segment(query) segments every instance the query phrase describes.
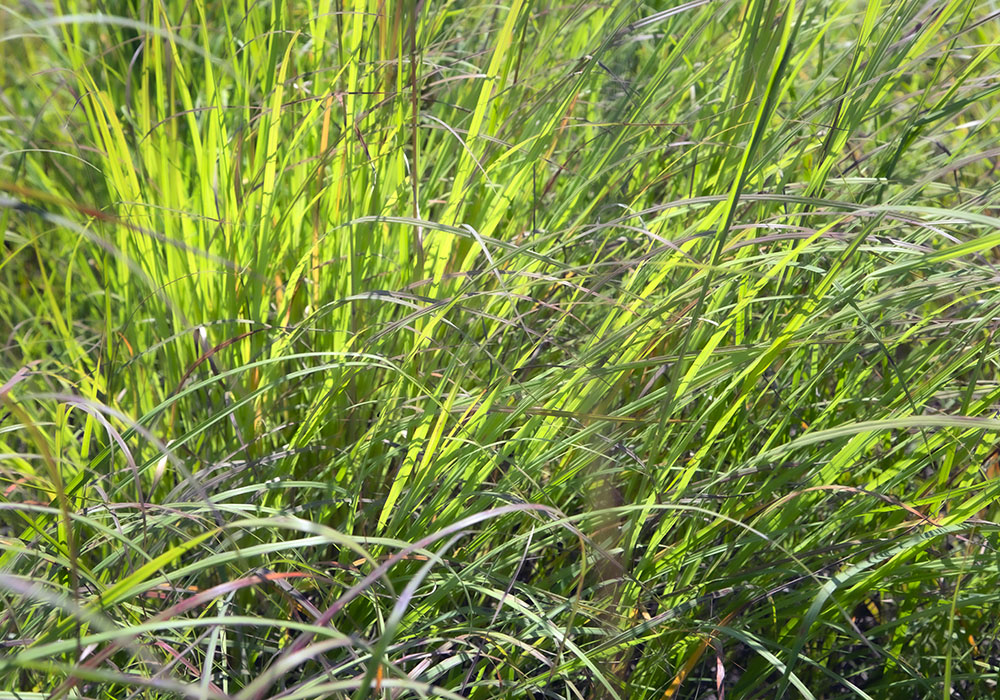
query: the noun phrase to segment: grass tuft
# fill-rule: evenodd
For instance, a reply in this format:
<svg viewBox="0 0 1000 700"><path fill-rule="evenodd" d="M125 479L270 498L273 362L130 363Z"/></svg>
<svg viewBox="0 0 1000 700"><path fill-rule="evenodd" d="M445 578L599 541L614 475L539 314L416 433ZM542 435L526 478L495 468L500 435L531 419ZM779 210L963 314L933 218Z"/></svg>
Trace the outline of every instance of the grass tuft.
<svg viewBox="0 0 1000 700"><path fill-rule="evenodd" d="M0 698L177 698L235 700L338 698L984 698L996 695L1000 663L998 526L1000 406L1000 272L998 10L993 0L821 0L473 4L452 2L257 3L57 0L0 8L0 565Z"/></svg>

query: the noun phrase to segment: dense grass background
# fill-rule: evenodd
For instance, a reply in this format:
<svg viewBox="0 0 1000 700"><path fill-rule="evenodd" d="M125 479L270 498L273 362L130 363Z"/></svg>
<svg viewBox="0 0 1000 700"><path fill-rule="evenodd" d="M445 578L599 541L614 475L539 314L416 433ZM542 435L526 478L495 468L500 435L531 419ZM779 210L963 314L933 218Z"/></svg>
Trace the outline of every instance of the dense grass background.
<svg viewBox="0 0 1000 700"><path fill-rule="evenodd" d="M611 698L992 698L1000 670L1000 557L997 550L1000 265L998 4L993 0L712 0L592 3L338 2L58 1L0 6L0 606L0 697L5 698Z"/></svg>

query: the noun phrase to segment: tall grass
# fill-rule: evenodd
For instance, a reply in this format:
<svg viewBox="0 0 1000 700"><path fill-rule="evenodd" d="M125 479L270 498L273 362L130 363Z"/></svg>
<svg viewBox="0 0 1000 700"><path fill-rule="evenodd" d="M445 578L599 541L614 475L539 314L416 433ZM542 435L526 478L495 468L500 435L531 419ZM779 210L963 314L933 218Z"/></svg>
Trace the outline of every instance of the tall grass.
<svg viewBox="0 0 1000 700"><path fill-rule="evenodd" d="M59 1L0 7L0 330L0 646L0 698L334 698L983 698L995 695L1000 663L997 439L1000 287L998 11L994 0L798 0L578 3L356 2L210 3L203 0Z"/></svg>

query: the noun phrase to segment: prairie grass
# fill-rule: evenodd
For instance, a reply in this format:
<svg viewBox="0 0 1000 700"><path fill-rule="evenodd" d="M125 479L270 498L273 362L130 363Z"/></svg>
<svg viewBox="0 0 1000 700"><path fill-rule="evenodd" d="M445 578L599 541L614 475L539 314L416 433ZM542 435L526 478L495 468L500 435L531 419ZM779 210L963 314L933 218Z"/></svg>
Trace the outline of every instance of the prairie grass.
<svg viewBox="0 0 1000 700"><path fill-rule="evenodd" d="M0 5L0 673L0 698L559 698L993 698L1000 666L998 506L1000 247L999 5L993 0L779 0L581 3L404 1L223 3L204 0L58 0Z"/></svg>

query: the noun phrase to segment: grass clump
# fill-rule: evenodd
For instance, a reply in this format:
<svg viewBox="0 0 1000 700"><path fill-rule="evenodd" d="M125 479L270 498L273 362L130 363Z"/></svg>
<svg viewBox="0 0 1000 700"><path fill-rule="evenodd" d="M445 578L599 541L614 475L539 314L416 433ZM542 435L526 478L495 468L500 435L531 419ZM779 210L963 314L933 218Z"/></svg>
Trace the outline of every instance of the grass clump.
<svg viewBox="0 0 1000 700"><path fill-rule="evenodd" d="M450 2L258 3L61 1L0 8L3 119L0 123L0 367L0 634L0 697L233 698L405 697L536 698L992 697L1000 663L997 610L998 376L997 7L981 0L869 2L777 0L476 5Z"/></svg>

